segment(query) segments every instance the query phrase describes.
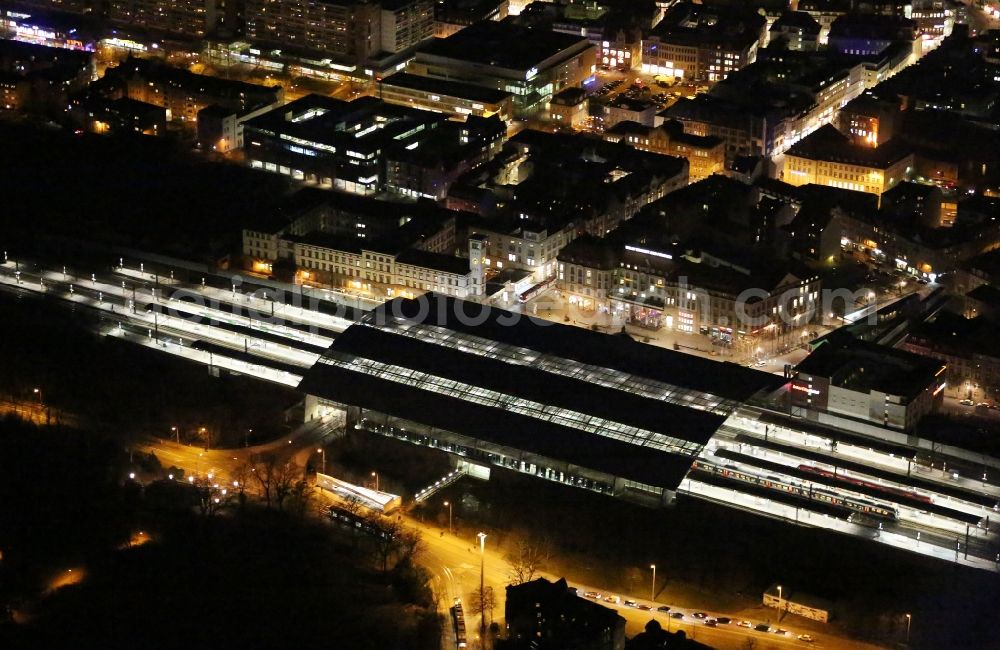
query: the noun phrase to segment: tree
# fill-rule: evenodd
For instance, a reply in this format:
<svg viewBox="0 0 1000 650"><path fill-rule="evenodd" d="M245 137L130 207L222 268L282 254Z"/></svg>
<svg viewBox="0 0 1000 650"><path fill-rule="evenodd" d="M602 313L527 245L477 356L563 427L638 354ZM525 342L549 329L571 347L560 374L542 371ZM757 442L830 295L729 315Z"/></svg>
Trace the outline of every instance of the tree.
<svg viewBox="0 0 1000 650"><path fill-rule="evenodd" d="M303 472L301 467L291 461L276 465L273 475L273 488L275 501L279 510L284 510L284 506L286 501L293 493L298 483L302 482Z"/></svg>
<svg viewBox="0 0 1000 650"><path fill-rule="evenodd" d="M389 561L398 544L397 538L401 531L401 525L395 520L385 517L377 511L370 511L364 518L374 540L374 552L380 563L383 573L387 573Z"/></svg>
<svg viewBox="0 0 1000 650"><path fill-rule="evenodd" d="M272 496L276 470L277 460L275 456L270 454L256 455L251 458L253 465L250 470L260 487L262 496L264 497L266 507L270 510L272 503Z"/></svg>
<svg viewBox="0 0 1000 650"><path fill-rule="evenodd" d="M315 511L319 511L321 504L316 488L303 479L299 479L292 487L288 499L290 510L296 515L301 518Z"/></svg>
<svg viewBox="0 0 1000 650"><path fill-rule="evenodd" d="M532 581L545 566L550 556L550 552L548 544L544 542L534 542L523 538L504 556L510 567L508 579L511 585L517 585Z"/></svg>
<svg viewBox="0 0 1000 650"><path fill-rule="evenodd" d="M233 482L233 489L237 498L240 510L243 511L246 503L246 493L249 481L251 481L254 474L254 467L247 461L244 462L235 467L231 475Z"/></svg>
<svg viewBox="0 0 1000 650"><path fill-rule="evenodd" d="M486 586L481 592L478 587L473 591L470 605L472 612L485 618L488 614L491 621L495 603L495 598L492 586Z"/></svg>
<svg viewBox="0 0 1000 650"><path fill-rule="evenodd" d="M402 563L412 563L424 548L421 535L419 531L404 528L399 520L387 517L376 511L370 511L365 517L365 521L374 541L374 551L381 565L383 573L388 572L390 562L394 560L393 564Z"/></svg>
<svg viewBox="0 0 1000 650"><path fill-rule="evenodd" d="M423 552L425 548L420 531L413 529L402 529L397 538L397 545L398 563L413 563L419 554Z"/></svg>
<svg viewBox="0 0 1000 650"><path fill-rule="evenodd" d="M213 483L211 479L205 478L196 478L193 484L197 490L198 498L199 511L202 516L210 517L231 504L235 494L227 488L218 483Z"/></svg>

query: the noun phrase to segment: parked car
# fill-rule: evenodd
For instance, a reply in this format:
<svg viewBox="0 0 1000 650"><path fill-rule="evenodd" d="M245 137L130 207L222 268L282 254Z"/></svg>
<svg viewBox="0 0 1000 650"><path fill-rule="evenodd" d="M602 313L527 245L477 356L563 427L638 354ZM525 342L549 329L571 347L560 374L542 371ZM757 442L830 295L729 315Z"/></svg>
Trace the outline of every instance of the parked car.
<svg viewBox="0 0 1000 650"><path fill-rule="evenodd" d="M704 621L705 625L711 627L716 627L718 623L716 619L712 618L709 618Z"/></svg>
<svg viewBox="0 0 1000 650"><path fill-rule="evenodd" d="M741 621L737 622L737 626L745 628L752 628L753 624L749 621L745 620L739 620Z"/></svg>
<svg viewBox="0 0 1000 650"><path fill-rule="evenodd" d="M811 643L815 640L814 639L811 635L807 634L801 634L796 638L800 641Z"/></svg>
<svg viewBox="0 0 1000 650"><path fill-rule="evenodd" d="M733 620L729 617L719 617L716 619L718 624L730 624Z"/></svg>
<svg viewBox="0 0 1000 650"><path fill-rule="evenodd" d="M975 404L973 400L967 398L966 399L962 399L959 403L964 406L972 406Z"/></svg>
<svg viewBox="0 0 1000 650"><path fill-rule="evenodd" d="M760 632L769 632L771 627L767 624L761 623L756 625L753 629Z"/></svg>
<svg viewBox="0 0 1000 650"><path fill-rule="evenodd" d="M584 597L596 600L601 600L602 596L598 592L592 591L588 591L584 593Z"/></svg>
<svg viewBox="0 0 1000 650"><path fill-rule="evenodd" d="M670 615L671 618L676 619L683 619L684 617L683 613L679 612L675 612Z"/></svg>
<svg viewBox="0 0 1000 650"><path fill-rule="evenodd" d="M665 613L670 611L671 607L665 605L657 607L656 611Z"/></svg>
<svg viewBox="0 0 1000 650"><path fill-rule="evenodd" d="M698 611L700 612L693 612L692 616L699 619L704 619L708 617L707 613Z"/></svg>
<svg viewBox="0 0 1000 650"><path fill-rule="evenodd" d="M637 603L633 600L625 600L623 604L624 606L631 607L636 607Z"/></svg>

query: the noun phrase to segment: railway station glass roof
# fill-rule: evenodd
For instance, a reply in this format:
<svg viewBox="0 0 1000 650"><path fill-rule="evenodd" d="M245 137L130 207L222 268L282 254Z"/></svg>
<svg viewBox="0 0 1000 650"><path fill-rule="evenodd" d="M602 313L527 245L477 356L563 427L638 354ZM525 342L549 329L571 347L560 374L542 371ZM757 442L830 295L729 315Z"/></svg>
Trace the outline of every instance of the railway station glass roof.
<svg viewBox="0 0 1000 650"><path fill-rule="evenodd" d="M320 359L320 363L363 374L410 387L424 390L492 408L496 408L532 418L632 444L690 457L696 457L704 445L612 420L538 402L416 370L330 350Z"/></svg>
<svg viewBox="0 0 1000 650"><path fill-rule="evenodd" d="M401 319L387 319L381 323L366 322L365 325L423 341L437 344L461 351L570 378L582 380L602 387L618 390L643 397L724 416L731 414L740 404L736 401L608 368L579 362L445 328Z"/></svg>

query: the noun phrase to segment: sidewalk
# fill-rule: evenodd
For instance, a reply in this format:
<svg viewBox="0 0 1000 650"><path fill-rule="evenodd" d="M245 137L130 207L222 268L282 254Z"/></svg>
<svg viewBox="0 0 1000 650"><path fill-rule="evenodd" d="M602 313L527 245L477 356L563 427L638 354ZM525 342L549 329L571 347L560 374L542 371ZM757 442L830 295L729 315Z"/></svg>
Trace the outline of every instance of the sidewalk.
<svg viewBox="0 0 1000 650"><path fill-rule="evenodd" d="M769 372L782 372L785 363L798 363L808 354L795 339L805 339L797 331L775 339L735 341L732 346L714 345L710 336L697 333L685 333L663 327L656 330L625 322L621 316L604 311L586 310L568 303L562 292L552 289L531 300L520 309L525 314L553 322L613 334L624 331L636 341L718 361L725 361L746 365L754 358L762 359L766 362L760 369Z"/></svg>

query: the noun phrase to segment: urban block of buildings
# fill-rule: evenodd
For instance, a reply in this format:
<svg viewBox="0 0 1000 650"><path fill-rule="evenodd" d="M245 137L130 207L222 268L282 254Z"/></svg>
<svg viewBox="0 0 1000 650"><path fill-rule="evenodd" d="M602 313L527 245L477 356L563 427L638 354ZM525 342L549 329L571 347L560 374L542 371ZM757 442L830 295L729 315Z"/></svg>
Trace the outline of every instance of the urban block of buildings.
<svg viewBox="0 0 1000 650"><path fill-rule="evenodd" d="M513 94L515 116L525 116L541 110L552 96L566 88L580 85L596 72L596 50L588 40L566 34L523 27L507 22L483 21L470 26L444 39L438 39L418 51L408 71L421 76L476 85Z"/></svg>

